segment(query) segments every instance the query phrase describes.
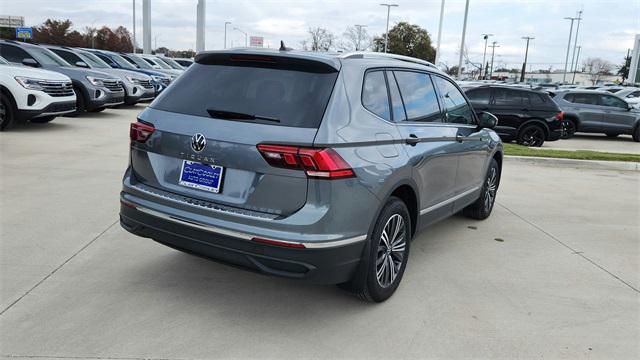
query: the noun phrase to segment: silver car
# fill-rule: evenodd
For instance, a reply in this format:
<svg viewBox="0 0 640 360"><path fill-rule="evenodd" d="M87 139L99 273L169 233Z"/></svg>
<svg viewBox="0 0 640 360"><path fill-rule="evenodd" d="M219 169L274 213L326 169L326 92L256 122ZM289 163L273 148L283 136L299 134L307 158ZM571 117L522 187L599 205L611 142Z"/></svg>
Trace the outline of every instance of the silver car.
<svg viewBox="0 0 640 360"><path fill-rule="evenodd" d="M635 142L640 142L640 112L621 98L607 91L581 90L571 90L556 93L553 99L564 112L565 136L570 138L575 132L596 133L603 133L610 137L615 137L621 134L631 134Z"/></svg>
<svg viewBox="0 0 640 360"><path fill-rule="evenodd" d="M383 302L393 294L404 275L413 236L427 226L461 211L473 219L486 219L491 213L499 186L503 154L501 140L492 129L498 120L488 112L476 115L460 88L445 74L423 60L373 53L336 55L282 50L243 50L199 52L194 63L131 124L130 164L123 178L120 216L122 228L176 249L267 274L325 284L337 284L369 301Z"/></svg>

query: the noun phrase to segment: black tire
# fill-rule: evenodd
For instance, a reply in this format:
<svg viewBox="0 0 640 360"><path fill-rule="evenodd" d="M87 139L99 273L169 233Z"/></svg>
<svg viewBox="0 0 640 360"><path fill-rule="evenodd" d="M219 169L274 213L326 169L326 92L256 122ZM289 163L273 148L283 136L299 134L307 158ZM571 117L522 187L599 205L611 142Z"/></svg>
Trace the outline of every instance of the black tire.
<svg viewBox="0 0 640 360"><path fill-rule="evenodd" d="M620 134L614 133L606 133L605 135L610 138L615 138Z"/></svg>
<svg viewBox="0 0 640 360"><path fill-rule="evenodd" d="M86 112L86 101L83 93L81 89L75 86L73 88L76 95L76 111L65 116L75 117Z"/></svg>
<svg viewBox="0 0 640 360"><path fill-rule="evenodd" d="M564 120L563 123L563 132L562 139L568 139L572 138L577 130L577 125L575 121L570 119L568 120Z"/></svg>
<svg viewBox="0 0 640 360"><path fill-rule="evenodd" d="M392 196L384 206L377 220L362 261L357 272L351 281L338 286L353 293L363 300L369 302L383 302L393 295L402 279L407 264L410 251L411 235L411 219L406 204L398 198ZM387 234L386 241L384 241L383 233ZM398 226L398 232L391 230ZM391 240L386 232L391 233ZM389 242L396 244L390 247Z"/></svg>
<svg viewBox="0 0 640 360"><path fill-rule="evenodd" d="M10 98L4 94L0 94L0 131L3 131L9 128L14 124L15 120L15 112L16 114L13 104Z"/></svg>
<svg viewBox="0 0 640 360"><path fill-rule="evenodd" d="M57 117L55 116L45 116L43 117L32 118L30 121L30 122L35 123L47 123L51 121Z"/></svg>
<svg viewBox="0 0 640 360"><path fill-rule="evenodd" d="M640 142L640 124L638 125L637 125L632 135L633 140L636 142Z"/></svg>
<svg viewBox="0 0 640 360"><path fill-rule="evenodd" d="M524 146L533 147L541 147L547 137L544 130L541 126L533 124L525 126L519 131L517 139L517 143Z"/></svg>
<svg viewBox="0 0 640 360"><path fill-rule="evenodd" d="M492 211L500 181L501 169L500 169L496 160L492 159L487 172L483 185L481 195L474 203L463 209L463 214L468 217L479 220L483 220L489 217Z"/></svg>

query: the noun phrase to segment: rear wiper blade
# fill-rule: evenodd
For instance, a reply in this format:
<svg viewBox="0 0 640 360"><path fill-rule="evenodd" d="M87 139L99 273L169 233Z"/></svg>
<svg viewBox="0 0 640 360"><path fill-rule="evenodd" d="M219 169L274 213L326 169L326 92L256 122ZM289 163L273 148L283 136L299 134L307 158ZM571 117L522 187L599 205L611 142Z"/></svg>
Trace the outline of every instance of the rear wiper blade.
<svg viewBox="0 0 640 360"><path fill-rule="evenodd" d="M234 112L214 109L207 109L207 111L211 117L221 118L225 119L236 120L263 120L273 122L280 122L279 118L270 117L259 115L243 113Z"/></svg>

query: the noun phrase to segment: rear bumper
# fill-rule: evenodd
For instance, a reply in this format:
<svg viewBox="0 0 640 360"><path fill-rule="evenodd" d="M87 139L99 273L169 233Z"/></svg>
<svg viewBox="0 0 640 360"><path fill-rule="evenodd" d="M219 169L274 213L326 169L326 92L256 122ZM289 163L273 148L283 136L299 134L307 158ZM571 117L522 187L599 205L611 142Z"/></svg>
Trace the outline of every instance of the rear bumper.
<svg viewBox="0 0 640 360"><path fill-rule="evenodd" d="M561 128L559 129L550 130L547 139L547 141L555 141L561 139L561 138L563 134L563 129Z"/></svg>
<svg viewBox="0 0 640 360"><path fill-rule="evenodd" d="M290 248L258 243L250 240L252 235L185 220L132 203L129 197L122 201L120 212L120 223L124 229L136 235L152 239L160 243L178 250L261 273L306 281L318 284L336 284L348 281L353 275L360 261L365 244L366 236L320 243L307 242L308 248Z"/></svg>

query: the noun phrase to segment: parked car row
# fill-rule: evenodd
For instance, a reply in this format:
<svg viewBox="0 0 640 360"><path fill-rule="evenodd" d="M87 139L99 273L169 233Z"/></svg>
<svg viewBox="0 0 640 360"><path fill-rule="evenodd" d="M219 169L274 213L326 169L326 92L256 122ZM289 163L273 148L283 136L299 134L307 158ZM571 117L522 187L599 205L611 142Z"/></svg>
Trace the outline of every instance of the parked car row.
<svg viewBox="0 0 640 360"><path fill-rule="evenodd" d="M523 85L491 84L472 82L459 82L477 113L486 111L495 115L499 121L495 129L504 141L513 141L526 146L542 146L543 142L571 138L576 132L593 133L603 133L610 137L615 137L621 134L631 135L636 142L640 141L640 110L634 108L632 104L624 100L636 98L640 100L640 89L628 87L608 87L604 90L597 90L578 88L544 89L533 89Z"/></svg>
<svg viewBox="0 0 640 360"><path fill-rule="evenodd" d="M101 50L41 44L39 45L9 40L0 40L0 114L0 131L5 129L18 122L48 122L60 115L72 116L85 112L99 112L106 108L125 104L129 105L152 100L186 69L173 59L155 55L127 54Z"/></svg>

